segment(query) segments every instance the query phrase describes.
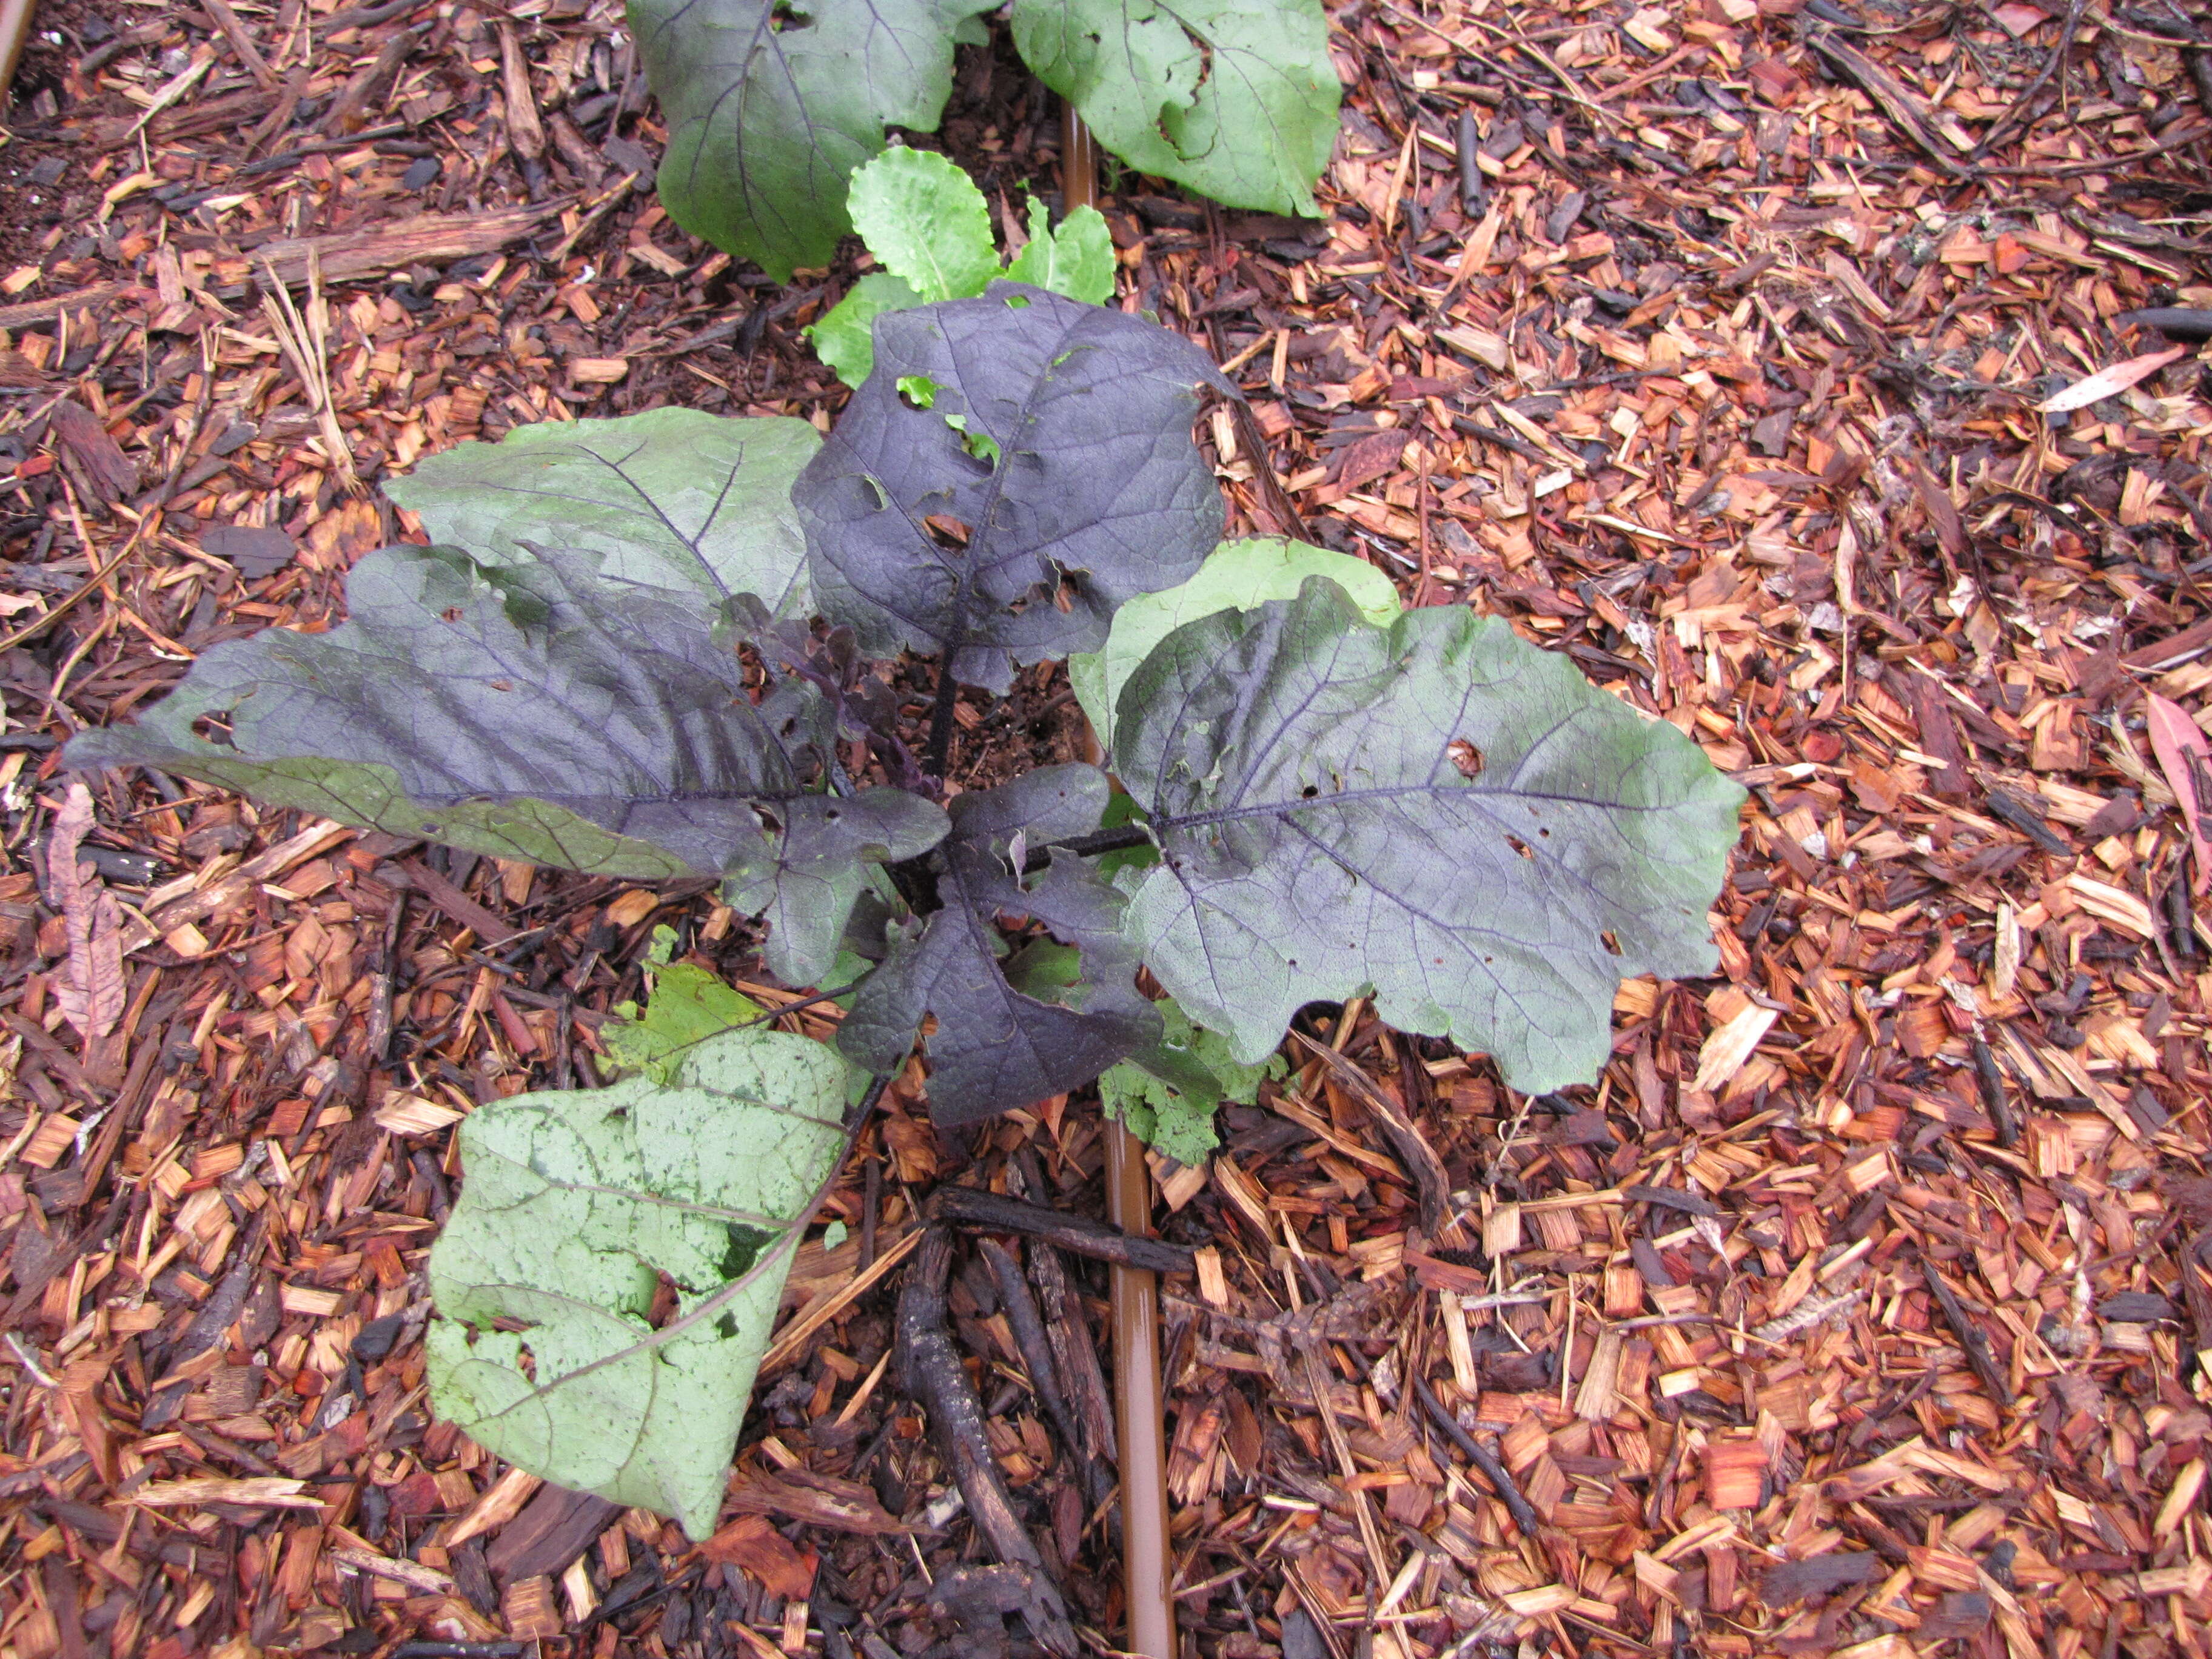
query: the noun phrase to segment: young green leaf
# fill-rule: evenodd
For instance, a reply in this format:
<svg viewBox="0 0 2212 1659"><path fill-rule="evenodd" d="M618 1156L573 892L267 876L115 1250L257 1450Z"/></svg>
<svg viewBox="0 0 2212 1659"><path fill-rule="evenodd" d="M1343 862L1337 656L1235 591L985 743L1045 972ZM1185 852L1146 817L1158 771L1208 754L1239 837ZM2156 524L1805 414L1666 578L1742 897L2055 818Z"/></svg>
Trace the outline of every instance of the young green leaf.
<svg viewBox="0 0 2212 1659"><path fill-rule="evenodd" d="M1303 543L1273 538L1251 538L1222 544L1188 580L1175 587L1131 599L1115 614L1104 648L1069 659L1071 686L1103 745L1111 745L1115 704L1122 686L1160 641L1184 623L1218 611L1295 598L1308 575L1325 576L1344 589L1369 622L1385 627L1396 619L1401 609L1396 591L1388 576L1366 561Z"/></svg>
<svg viewBox="0 0 2212 1659"><path fill-rule="evenodd" d="M827 265L849 222L846 204L850 173L884 148L885 125L933 131L951 88L953 49L958 40L981 37L975 19L995 0L629 0L629 21L669 125L669 142L658 176L661 201L677 224L732 254L752 260L778 282L789 282L794 268Z"/></svg>
<svg viewBox="0 0 2212 1659"><path fill-rule="evenodd" d="M718 641L696 602L604 579L592 559L543 552L529 565L493 570L449 548L393 547L365 557L348 579L349 621L320 635L276 629L204 652L180 687L134 726L84 732L66 752L70 767L144 763L351 823L505 857L643 880L696 872L724 877L732 905L771 913L770 966L790 983L811 983L827 965L863 875L860 860L909 858L936 844L947 822L933 803L888 787L841 799L821 793L836 726L828 700L805 681L782 681L756 705L737 655Z"/></svg>
<svg viewBox="0 0 2212 1659"><path fill-rule="evenodd" d="M622 1002L599 1031L600 1042L609 1060L623 1073L641 1073L656 1083L673 1086L684 1060L703 1040L763 1017L760 1006L705 969L690 963L672 961L677 933L665 924L654 928L644 967L649 987L648 1000L642 1011L635 1002Z"/></svg>
<svg viewBox="0 0 2212 1659"><path fill-rule="evenodd" d="M1151 1147L1187 1166L1200 1164L1218 1145L1213 1115L1224 1100L1249 1105L1256 1100L1261 1083L1289 1069L1280 1052L1272 1053L1261 1065L1244 1066L1236 1060L1226 1038L1194 1024L1171 997L1156 1004L1165 1026L1159 1043L1139 1050L1101 1075L1097 1084L1105 1115L1120 1120Z"/></svg>
<svg viewBox="0 0 2212 1659"><path fill-rule="evenodd" d="M1079 205L1054 228L1045 205L1031 197L1028 204L1029 242L1005 271L1007 279L1042 288L1083 302L1104 305L1114 295L1115 259L1109 226L1095 208Z"/></svg>
<svg viewBox="0 0 2212 1659"><path fill-rule="evenodd" d="M1093 767L1066 765L1041 769L991 790L964 793L951 802L952 830L935 860L940 909L912 925L892 929L886 960L860 988L840 1031L839 1046L853 1060L881 1075L902 1065L925 1017L934 1014L937 1030L929 1039L931 1115L948 1127L976 1121L1088 1083L1114 1060L1158 1038L1160 1018L1133 986L1136 957L1121 934L1121 896L1078 858L1057 854L1042 876L1024 878L1019 848L1095 830L1109 793L1107 779ZM1079 952L1079 977L1060 973L1019 989L1006 978L995 921L1000 914L1027 915Z"/></svg>
<svg viewBox="0 0 2212 1659"><path fill-rule="evenodd" d="M853 1074L826 1044L763 1029L714 1036L682 1055L670 1083L637 1075L601 1090L530 1093L481 1106L459 1130L465 1185L428 1261L437 1316L425 1337L433 1407L489 1451L560 1485L676 1516L696 1540L713 1533L741 1419L798 1241L795 1228L846 1144L841 1125ZM655 1328L650 1318L663 1274L676 1290L676 1309Z"/></svg>
<svg viewBox="0 0 2212 1659"><path fill-rule="evenodd" d="M543 546L599 556L601 579L721 601L750 593L775 615L805 617L811 607L805 578L805 546L788 496L792 484L820 442L809 422L780 416L737 420L672 406L612 419L542 422L514 428L501 441L463 444L428 458L386 487L392 500L416 514L432 543L468 548L489 564L524 564Z"/></svg>
<svg viewBox="0 0 2212 1659"><path fill-rule="evenodd" d="M863 275L847 295L822 320L803 330L820 358L848 386L857 387L867 379L873 364L872 325L876 316L921 304L921 297L900 278L880 271Z"/></svg>
<svg viewBox="0 0 2212 1659"><path fill-rule="evenodd" d="M1319 0L1015 0L1011 18L1016 45L1025 62L1049 88L1068 98L1104 145L1137 170L1170 179L1231 206L1309 216L1316 212L1311 188L1328 162L1335 137L1340 86L1327 47L1328 25Z"/></svg>
<svg viewBox="0 0 2212 1659"><path fill-rule="evenodd" d="M853 176L848 205L854 227L884 270L905 282L923 303L979 295L1000 270L987 202L965 171L940 154L896 146L861 167Z"/></svg>
<svg viewBox="0 0 2212 1659"><path fill-rule="evenodd" d="M851 626L869 655L892 656L902 648L942 653L957 680L1003 691L1013 666L1102 645L1112 612L1129 598L1185 580L1218 538L1223 508L1217 487L1189 435L1196 385L1227 385L1196 349L1146 321L1020 285L994 283L988 296L884 315L876 320L877 368L794 487L817 602L830 620ZM929 410L915 407L897 390L902 378L918 375L937 386ZM1000 459L976 453L984 438L997 446Z"/></svg>
<svg viewBox="0 0 2212 1659"><path fill-rule="evenodd" d="M1370 626L1334 583L1312 578L1294 600L1205 617L1170 634L1125 685L1117 702L1114 769L1147 811L1163 858L1130 897L1127 926L1149 968L1195 1020L1226 1034L1239 1060L1261 1060L1302 1004L1373 989L1389 1024L1492 1053L1512 1087L1537 1093L1592 1078L1607 1052L1610 999L1622 976L1709 972L1715 957L1707 913L1721 881L1743 795L1686 737L1588 684L1565 659L1526 644L1503 621L1445 606L1410 611L1388 629Z"/></svg>

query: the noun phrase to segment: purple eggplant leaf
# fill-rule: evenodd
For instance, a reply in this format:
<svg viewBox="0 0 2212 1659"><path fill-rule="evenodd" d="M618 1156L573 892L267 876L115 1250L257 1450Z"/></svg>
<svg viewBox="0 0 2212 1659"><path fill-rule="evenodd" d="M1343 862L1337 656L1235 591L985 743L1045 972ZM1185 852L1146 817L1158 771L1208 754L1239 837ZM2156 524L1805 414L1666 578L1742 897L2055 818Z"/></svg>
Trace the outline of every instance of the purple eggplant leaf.
<svg viewBox="0 0 2212 1659"><path fill-rule="evenodd" d="M995 788L957 796L951 805L951 831L934 858L940 909L892 928L889 956L860 988L840 1032L840 1047L849 1060L881 1074L902 1064L926 1016L934 1015L937 1028L929 1039L931 1117L947 1127L976 1121L1086 1084L1117 1060L1159 1039L1160 1017L1133 985L1137 956L1121 933L1121 896L1079 858L1059 853L1040 875L1024 879L1015 844L1038 845L1096 830L1111 792L1105 776L1095 768L1078 764L1043 768ZM1046 1000L1010 984L1000 958L1005 947L996 924L1001 915L1028 917L1080 953L1080 978Z"/></svg>
<svg viewBox="0 0 2212 1659"><path fill-rule="evenodd" d="M905 649L940 653L956 680L1004 692L1014 666L1099 647L1121 602L1188 580L1219 539L1224 514L1218 490L1190 434L1198 385L1233 391L1196 348L1144 319L1003 281L981 297L916 307L877 319L874 370L794 486L817 603L830 620L852 626L865 653L882 658Z"/></svg>
<svg viewBox="0 0 2212 1659"><path fill-rule="evenodd" d="M871 787L844 799L824 793L835 727L830 702L803 679L779 680L757 704L749 696L741 664L696 602L600 577L597 558L534 550L531 565L491 568L450 548L392 547L365 557L348 580L349 622L320 635L276 629L206 651L179 689L132 726L84 732L67 751L73 768L142 763L346 822L507 858L647 881L695 872L720 876L733 907L771 915L770 967L792 983L811 984L827 968L869 861L913 857L936 843L947 821L933 802L897 790Z"/></svg>

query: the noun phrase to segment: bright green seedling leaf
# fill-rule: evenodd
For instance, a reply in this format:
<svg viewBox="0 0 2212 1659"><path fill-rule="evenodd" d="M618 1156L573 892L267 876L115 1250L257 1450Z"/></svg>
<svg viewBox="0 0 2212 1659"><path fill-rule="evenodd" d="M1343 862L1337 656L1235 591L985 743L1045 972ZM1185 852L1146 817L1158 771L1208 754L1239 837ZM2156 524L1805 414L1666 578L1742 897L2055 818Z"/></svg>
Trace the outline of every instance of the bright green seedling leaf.
<svg viewBox="0 0 2212 1659"><path fill-rule="evenodd" d="M908 374L896 377L896 386L902 398L911 407L925 410L933 408L938 392L943 389L937 382L926 374Z"/></svg>
<svg viewBox="0 0 2212 1659"><path fill-rule="evenodd" d="M847 204L854 228L884 270L905 282L924 303L977 295L1000 270L985 198L963 170L940 154L896 146L855 172Z"/></svg>
<svg viewBox="0 0 2212 1659"><path fill-rule="evenodd" d="M1255 1066L1239 1064L1222 1035L1194 1026L1172 998L1155 1004L1165 1026L1160 1043L1138 1051L1100 1076L1098 1085L1104 1110L1156 1150L1185 1165L1201 1164L1218 1145L1213 1115L1224 1102L1253 1104L1261 1082L1284 1075L1289 1066L1279 1051Z"/></svg>
<svg viewBox="0 0 2212 1659"><path fill-rule="evenodd" d="M1033 197L1028 203L1029 242L1005 271L1008 280L1029 283L1089 304L1106 304L1114 295L1115 261L1109 228L1096 209L1081 205L1068 213L1056 229L1050 224L1048 209Z"/></svg>
<svg viewBox="0 0 2212 1659"><path fill-rule="evenodd" d="M748 592L776 615L803 617L811 607L805 574L805 546L789 498L791 485L821 441L808 422L779 417L738 419L668 406L615 419L538 423L514 428L498 443L466 443L420 460L413 472L388 483L391 498L416 514L432 543L468 548L488 564L527 563L541 547L599 556L604 580L721 600Z"/></svg>
<svg viewBox="0 0 2212 1659"><path fill-rule="evenodd" d="M629 0L629 16L650 82L668 120L669 143L657 176L661 202L679 226L787 283L795 268L826 266L850 224L846 204L850 174L884 148L887 125L923 132L934 130L951 88L954 45L981 35L975 19L995 0Z"/></svg>
<svg viewBox="0 0 2212 1659"><path fill-rule="evenodd" d="M787 1034L753 1029L713 1036L681 1056L667 1084L641 1074L600 1090L529 1093L481 1107L459 1127L463 1193L431 1255L428 1273L437 1313L425 1337L433 1407L490 1452L559 1485L675 1516L696 1540L713 1533L744 1411L799 1239L797 1227L841 1153L851 1071L828 1045ZM662 1274L675 1285L678 1306L657 1329L648 1322Z"/></svg>
<svg viewBox="0 0 2212 1659"><path fill-rule="evenodd" d="M1027 64L1054 90L1070 99L1103 144L1138 171L1173 179L1230 206L1308 216L1316 212L1311 187L1330 159L1341 88L1327 48L1328 22L1316 0L1017 0L1011 15L1015 42Z"/></svg>
<svg viewBox="0 0 2212 1659"><path fill-rule="evenodd" d="M1389 577L1366 561L1303 543L1273 538L1252 538L1223 544L1212 553L1194 577L1176 587L1133 599L1116 611L1104 648L1069 659L1071 686L1103 745L1111 745L1115 703L1122 686L1158 642L1184 623L1218 611L1295 598L1308 575L1325 576L1344 589L1367 621L1386 627L1401 614L1399 597Z"/></svg>
<svg viewBox="0 0 2212 1659"><path fill-rule="evenodd" d="M529 564L492 569L450 548L393 547L366 556L348 577L348 621L319 635L275 629L204 652L179 688L131 726L84 732L67 750L70 767L144 763L352 823L503 857L644 881L695 872L722 878L728 903L769 917L769 965L790 984L811 984L829 964L869 862L912 857L936 844L948 822L933 802L886 787L839 798L823 793L836 736L835 714L819 689L797 678L774 683L757 704L742 665L695 599L605 579L594 559L542 550Z"/></svg>
<svg viewBox="0 0 2212 1659"><path fill-rule="evenodd" d="M1583 679L1566 659L1523 642L1504 621L1446 606L1409 611L1387 629L1370 625L1334 583L1314 577L1293 600L1206 616L1170 634L1122 688L1117 704L1113 769L1146 811L1163 856L1131 896L1125 922L1147 966L1194 1020L1224 1033L1239 1060L1258 1063L1304 1002L1344 1000L1372 987L1382 1018L1401 1030L1445 1036L1494 1056L1510 1085L1533 1094L1593 1079L1609 1049L1611 998L1621 977L1708 973L1716 960L1709 920L1745 793L1672 726L1647 719Z"/></svg>
<svg viewBox="0 0 2212 1659"><path fill-rule="evenodd" d="M678 934L665 924L654 928L645 965L650 997L642 1012L635 1001L616 1005L615 1016L600 1029L600 1042L609 1059L622 1073L641 1073L658 1083L672 1085L688 1053L709 1037L764 1017L760 1006L709 972L692 963L672 961Z"/></svg>
<svg viewBox="0 0 2212 1659"><path fill-rule="evenodd" d="M858 388L873 370L873 320L881 314L932 301L978 295L1001 274L1087 303L1103 304L1113 295L1115 264L1109 227L1094 208L1079 207L1054 231L1045 207L1032 197L1029 203L1030 243L1003 273L991 237L988 203L965 172L941 155L901 147L892 149L855 172L849 201L854 224L884 270L866 275L823 321L805 331L821 356L848 386ZM916 407L929 408L935 383L911 375L900 381ZM911 379L928 386L927 394L916 394L906 384Z"/></svg>
<svg viewBox="0 0 2212 1659"><path fill-rule="evenodd" d="M821 321L803 330L818 356L848 386L857 386L866 380L873 366L872 324L876 316L922 303L919 295L901 279L880 271L863 275L844 298Z"/></svg>

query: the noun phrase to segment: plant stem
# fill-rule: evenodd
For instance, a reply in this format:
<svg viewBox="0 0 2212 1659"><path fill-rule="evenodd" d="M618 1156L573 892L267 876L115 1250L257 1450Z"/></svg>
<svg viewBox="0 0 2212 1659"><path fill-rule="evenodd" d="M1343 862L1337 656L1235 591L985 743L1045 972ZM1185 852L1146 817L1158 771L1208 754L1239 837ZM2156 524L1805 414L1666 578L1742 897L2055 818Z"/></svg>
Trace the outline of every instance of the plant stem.
<svg viewBox="0 0 2212 1659"><path fill-rule="evenodd" d="M1149 844L1152 838L1143 824L1131 823L1045 844L1030 851L1024 861L1024 873L1031 873L1046 867L1051 852L1060 849L1084 858Z"/></svg>
<svg viewBox="0 0 2212 1659"><path fill-rule="evenodd" d="M939 683L933 704L924 769L930 776L941 781L945 777L959 684L950 672L950 652L942 659Z"/></svg>

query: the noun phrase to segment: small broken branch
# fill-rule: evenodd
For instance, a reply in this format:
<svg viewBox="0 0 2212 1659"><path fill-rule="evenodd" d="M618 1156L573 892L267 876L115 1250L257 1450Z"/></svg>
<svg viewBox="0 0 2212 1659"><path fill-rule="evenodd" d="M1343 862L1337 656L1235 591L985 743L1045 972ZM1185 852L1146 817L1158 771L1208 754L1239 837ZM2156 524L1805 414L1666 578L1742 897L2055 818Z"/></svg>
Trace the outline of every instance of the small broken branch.
<svg viewBox="0 0 2212 1659"><path fill-rule="evenodd" d="M1161 1273L1187 1274L1194 1271L1194 1253L1188 1248L1130 1235L1111 1225L973 1188L949 1187L939 1188L929 1201L930 1218L973 1230L1012 1232L1042 1239L1069 1251L1115 1265Z"/></svg>

